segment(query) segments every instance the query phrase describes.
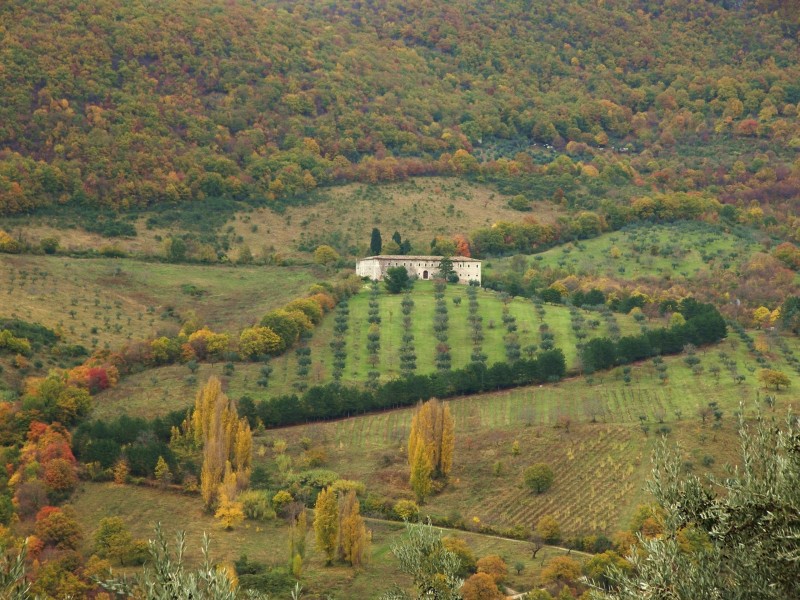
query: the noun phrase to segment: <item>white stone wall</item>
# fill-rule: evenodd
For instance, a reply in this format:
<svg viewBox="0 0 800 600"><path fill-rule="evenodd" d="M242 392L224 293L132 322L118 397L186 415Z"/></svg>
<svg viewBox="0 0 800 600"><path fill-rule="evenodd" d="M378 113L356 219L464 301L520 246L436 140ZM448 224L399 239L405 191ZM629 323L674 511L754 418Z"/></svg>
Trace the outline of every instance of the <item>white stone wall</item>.
<svg viewBox="0 0 800 600"><path fill-rule="evenodd" d="M383 280L387 269L401 266L405 267L410 277L425 280L434 278L439 270L440 258L416 257L388 257L384 258L369 258L358 261L355 273L361 277L367 277L373 280ZM463 261L453 260L454 270L459 277L459 282L465 284L473 280L481 282L481 263L477 261Z"/></svg>
<svg viewBox="0 0 800 600"><path fill-rule="evenodd" d="M365 259L357 262L356 269L356 274L361 277L367 277L373 280L380 280L384 277L381 271L381 265L377 259Z"/></svg>
<svg viewBox="0 0 800 600"><path fill-rule="evenodd" d="M467 283L472 280L476 280L479 284L481 281L481 262L466 262L454 261L453 264L456 274L458 274L460 283Z"/></svg>

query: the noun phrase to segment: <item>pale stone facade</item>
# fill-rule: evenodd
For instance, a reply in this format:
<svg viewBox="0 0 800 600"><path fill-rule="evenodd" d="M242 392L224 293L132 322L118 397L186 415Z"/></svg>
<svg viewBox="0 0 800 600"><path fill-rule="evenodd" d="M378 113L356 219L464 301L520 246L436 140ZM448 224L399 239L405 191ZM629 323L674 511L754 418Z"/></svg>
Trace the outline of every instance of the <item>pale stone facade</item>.
<svg viewBox="0 0 800 600"><path fill-rule="evenodd" d="M404 266L410 277L425 280L434 278L438 272L442 256L419 256L387 255L367 257L358 261L356 267L357 275L375 280L382 280L388 268ZM481 284L481 260L459 256L455 256L451 258L454 270L459 278L459 283L467 284L473 280Z"/></svg>

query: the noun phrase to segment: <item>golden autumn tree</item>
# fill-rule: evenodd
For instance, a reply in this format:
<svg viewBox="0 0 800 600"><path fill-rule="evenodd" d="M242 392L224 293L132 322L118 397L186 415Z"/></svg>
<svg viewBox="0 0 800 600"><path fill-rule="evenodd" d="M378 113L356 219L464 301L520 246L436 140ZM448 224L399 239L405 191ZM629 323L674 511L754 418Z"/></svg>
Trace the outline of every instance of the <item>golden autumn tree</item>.
<svg viewBox="0 0 800 600"><path fill-rule="evenodd" d="M426 497L430 494L432 486L431 477L432 469L429 458L422 444L418 444L415 448L413 458L411 463L410 480L411 487L414 492L419 503L423 503Z"/></svg>
<svg viewBox="0 0 800 600"><path fill-rule="evenodd" d="M357 567L362 566L366 563L368 558L371 535L365 524L364 520L360 513L360 504L356 496L356 491L351 489L339 499L339 519L338 550L339 558L347 562L352 566Z"/></svg>
<svg viewBox="0 0 800 600"><path fill-rule="evenodd" d="M225 493L228 502L233 502L238 492L246 487L249 482L252 457L252 434L245 418L239 420L235 406L222 391L220 380L212 376L206 384L197 394L188 433L192 436L194 443L202 449L203 464L201 470L200 485L202 498L207 509L215 507L221 498L221 490Z"/></svg>
<svg viewBox="0 0 800 600"><path fill-rule="evenodd" d="M339 525L339 516L338 505L335 493L331 488L325 488L318 494L315 506L314 528L317 546L326 556L328 565L331 564L337 549L337 540Z"/></svg>
<svg viewBox="0 0 800 600"><path fill-rule="evenodd" d="M408 450L409 464L413 467L416 460L417 450L420 446L428 458L432 472L433 478L442 479L447 477L452 467L455 440L454 427L454 422L448 405L443 403L436 399L431 399L420 406L412 418L411 429L408 442Z"/></svg>
<svg viewBox="0 0 800 600"><path fill-rule="evenodd" d="M226 461L224 475L218 487L218 506L215 515L224 529L230 530L243 521L244 518L243 503L235 501L239 490L237 483L237 474L232 467L230 461Z"/></svg>

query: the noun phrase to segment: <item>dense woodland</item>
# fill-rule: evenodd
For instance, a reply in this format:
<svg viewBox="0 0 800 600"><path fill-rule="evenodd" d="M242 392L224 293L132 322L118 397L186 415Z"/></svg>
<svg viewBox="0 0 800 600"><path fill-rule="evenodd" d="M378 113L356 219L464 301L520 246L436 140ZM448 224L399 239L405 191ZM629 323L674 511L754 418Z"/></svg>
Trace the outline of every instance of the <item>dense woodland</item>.
<svg viewBox="0 0 800 600"><path fill-rule="evenodd" d="M797 18L791 2L634 1L604 2L425 2L125 2L111 0L98 2L5 2L0 10L3 32L0 78L0 213L11 213L64 203L125 209L219 197L267 204L301 197L318 186L349 180L380 181L427 173L465 173L497 180L532 195L592 207L605 198L632 198L660 191L707 191L723 202L749 208L752 201L765 206L750 217L794 236L799 174L794 155L800 145Z"/></svg>

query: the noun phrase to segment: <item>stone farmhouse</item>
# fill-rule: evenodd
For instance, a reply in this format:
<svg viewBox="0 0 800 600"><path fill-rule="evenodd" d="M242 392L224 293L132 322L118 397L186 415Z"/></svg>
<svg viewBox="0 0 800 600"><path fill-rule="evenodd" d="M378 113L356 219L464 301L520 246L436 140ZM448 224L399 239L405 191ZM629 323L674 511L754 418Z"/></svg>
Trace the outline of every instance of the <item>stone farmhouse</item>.
<svg viewBox="0 0 800 600"><path fill-rule="evenodd" d="M383 280L387 269L395 267L405 267L410 277L425 280L434 278L439 270L440 261L445 257L439 256L420 256L386 255L367 257L358 261L356 267L357 275L375 280ZM450 258L453 264L453 268L459 279L459 283L467 284L473 280L481 284L481 260L459 256L454 256Z"/></svg>

